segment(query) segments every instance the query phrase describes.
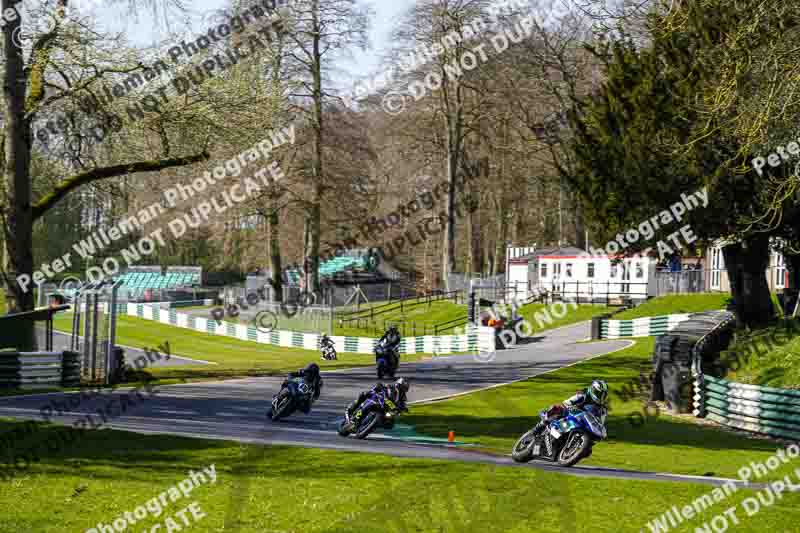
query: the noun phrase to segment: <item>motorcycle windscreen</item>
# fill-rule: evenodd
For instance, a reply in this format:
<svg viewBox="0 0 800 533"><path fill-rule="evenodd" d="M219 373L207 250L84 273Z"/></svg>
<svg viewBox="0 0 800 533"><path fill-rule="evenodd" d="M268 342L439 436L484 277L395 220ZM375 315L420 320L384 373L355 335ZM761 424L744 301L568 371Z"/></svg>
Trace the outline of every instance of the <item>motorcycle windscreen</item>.
<svg viewBox="0 0 800 533"><path fill-rule="evenodd" d="M606 429L597 417L590 413L583 413L582 417L585 423L593 434L600 438L605 438L606 434Z"/></svg>

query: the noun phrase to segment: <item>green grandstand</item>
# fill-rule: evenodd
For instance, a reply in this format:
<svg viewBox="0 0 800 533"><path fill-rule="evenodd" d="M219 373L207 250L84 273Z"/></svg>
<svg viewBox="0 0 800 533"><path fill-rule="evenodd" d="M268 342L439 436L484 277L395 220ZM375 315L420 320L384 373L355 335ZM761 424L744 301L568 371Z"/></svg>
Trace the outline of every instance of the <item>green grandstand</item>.
<svg viewBox="0 0 800 533"><path fill-rule="evenodd" d="M323 279L328 279L347 272L372 272L374 264L370 256L361 255L359 256L343 256L334 258L320 263L319 270L319 276ZM288 278L288 282L292 285L299 284L302 274L302 270L298 268L290 268L285 271Z"/></svg>
<svg viewBox="0 0 800 533"><path fill-rule="evenodd" d="M114 279L118 280L122 280L130 298L134 298L141 297L148 290L172 290L190 287L201 286L202 277L200 272L184 272L180 271L176 272L169 271L163 274L159 272L149 271L129 271Z"/></svg>

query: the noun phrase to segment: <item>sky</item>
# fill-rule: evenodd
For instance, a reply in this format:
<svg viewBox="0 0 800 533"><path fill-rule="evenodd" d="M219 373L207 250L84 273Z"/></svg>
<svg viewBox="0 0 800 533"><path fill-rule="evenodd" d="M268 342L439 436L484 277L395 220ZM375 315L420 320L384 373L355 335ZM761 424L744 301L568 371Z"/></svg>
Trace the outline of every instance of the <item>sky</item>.
<svg viewBox="0 0 800 533"><path fill-rule="evenodd" d="M351 60L342 60L339 68L343 70L342 76L350 78L333 81L341 88L352 87L353 81L377 73L381 67L381 60L386 49L390 46L389 38L394 22L414 4L414 0L362 0L361 4L371 6L374 13L369 34L370 45L367 51L353 50ZM103 6L126 0L71 0L71 3L96 9L98 20L110 29L124 33L132 42L145 45L151 44L165 38L166 29L154 23L152 13L142 12L138 19L130 16L119 16L124 8ZM199 29L209 25L202 20L203 15L226 6L229 0L192 0L190 9L194 16L192 27Z"/></svg>

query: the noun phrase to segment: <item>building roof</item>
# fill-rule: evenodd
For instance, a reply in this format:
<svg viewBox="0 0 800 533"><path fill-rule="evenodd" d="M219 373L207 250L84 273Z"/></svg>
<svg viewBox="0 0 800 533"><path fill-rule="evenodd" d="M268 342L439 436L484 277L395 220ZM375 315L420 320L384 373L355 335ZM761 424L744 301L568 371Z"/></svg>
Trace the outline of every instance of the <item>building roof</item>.
<svg viewBox="0 0 800 533"><path fill-rule="evenodd" d="M606 254L594 256L579 248L572 246L554 247L543 248L533 253L518 257L510 260L510 263L527 263L532 260L540 258L553 259L570 259L575 258L596 259L600 258L615 259L622 259L626 257L620 254L612 255L606 255ZM649 255L652 259L656 254L652 249Z"/></svg>

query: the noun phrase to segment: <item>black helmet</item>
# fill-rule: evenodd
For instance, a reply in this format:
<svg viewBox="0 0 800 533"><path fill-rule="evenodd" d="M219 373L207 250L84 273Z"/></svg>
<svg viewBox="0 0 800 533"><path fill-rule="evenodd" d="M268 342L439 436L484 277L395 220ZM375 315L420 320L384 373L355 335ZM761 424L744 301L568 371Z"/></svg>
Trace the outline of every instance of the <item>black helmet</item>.
<svg viewBox="0 0 800 533"><path fill-rule="evenodd" d="M400 378L396 380L395 384L394 384L396 389L404 394L408 392L410 387L410 386L408 382L405 378Z"/></svg>
<svg viewBox="0 0 800 533"><path fill-rule="evenodd" d="M304 370L305 376L309 378L315 378L319 376L320 370L319 366L315 363L310 363Z"/></svg>

